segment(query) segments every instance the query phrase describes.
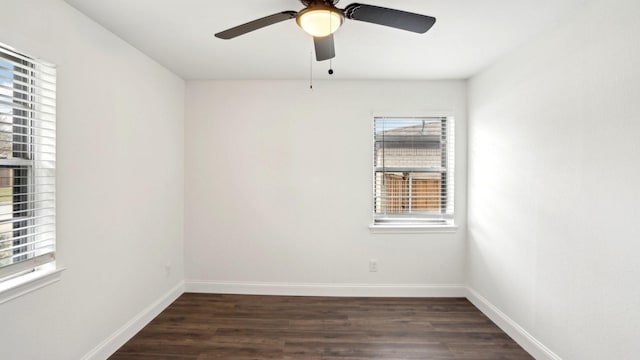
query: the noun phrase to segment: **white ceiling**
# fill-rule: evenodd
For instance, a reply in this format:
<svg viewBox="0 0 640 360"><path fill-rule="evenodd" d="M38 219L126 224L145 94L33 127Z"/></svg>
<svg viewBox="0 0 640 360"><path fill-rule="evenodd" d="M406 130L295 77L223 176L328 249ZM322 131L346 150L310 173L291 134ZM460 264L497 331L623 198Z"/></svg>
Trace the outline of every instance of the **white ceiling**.
<svg viewBox="0 0 640 360"><path fill-rule="evenodd" d="M295 20L285 21L230 40L223 40L213 37L215 33L252 20L286 10L298 11L304 7L296 0L64 0L79 10L183 78L188 79L307 79L310 75L310 59L313 46L312 39L297 27ZM463 79L468 78L538 33L557 24L588 0L355 0L363 3L425 14L436 17L438 21L427 34L417 34L348 19L335 35L337 57L333 60L334 78L347 79ZM328 78L329 61L318 63L313 60L314 78ZM337 7L342 8L355 1L342 0Z"/></svg>

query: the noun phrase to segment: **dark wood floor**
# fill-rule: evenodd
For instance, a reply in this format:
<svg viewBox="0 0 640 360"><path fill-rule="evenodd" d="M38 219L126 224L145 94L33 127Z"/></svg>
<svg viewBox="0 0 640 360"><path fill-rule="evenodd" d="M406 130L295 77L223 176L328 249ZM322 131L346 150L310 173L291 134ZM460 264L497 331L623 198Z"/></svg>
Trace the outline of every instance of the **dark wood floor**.
<svg viewBox="0 0 640 360"><path fill-rule="evenodd" d="M111 360L180 359L204 360L209 359L294 359L323 360L398 359L469 360L534 359L520 347L466 299L436 298L345 298L252 296L201 294L185 293L112 356Z"/></svg>

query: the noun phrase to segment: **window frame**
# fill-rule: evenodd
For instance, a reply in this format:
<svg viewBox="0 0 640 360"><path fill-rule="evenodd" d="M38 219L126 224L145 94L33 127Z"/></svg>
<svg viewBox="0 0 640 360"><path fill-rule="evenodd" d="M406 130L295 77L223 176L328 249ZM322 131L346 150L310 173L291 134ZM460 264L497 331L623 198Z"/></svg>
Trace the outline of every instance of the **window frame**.
<svg viewBox="0 0 640 360"><path fill-rule="evenodd" d="M55 66L4 44L0 42L0 60L3 65L2 97L3 113L9 116L9 121L3 122L6 139L0 139L3 144L10 144L0 159L0 169L7 169L8 183L6 187L11 189L9 205L3 225L11 224L12 228L1 231L13 235L8 238L9 248L6 252L12 252L7 258L12 260L0 268L0 304L58 281L64 268L56 266L55 163L55 127L56 117L55 113L56 73Z"/></svg>
<svg viewBox="0 0 640 360"><path fill-rule="evenodd" d="M426 232L438 232L447 233L457 231L455 207L455 182L456 178L455 159L456 144L455 139L455 118L451 112L422 112L418 114L394 113L373 113L372 160L372 194L371 211L372 221L369 227L372 233L382 233L397 232L401 233ZM446 151L440 153L442 170L438 172L444 175L443 181L446 185L445 190L447 192L445 205L441 204L440 208L445 208L445 212L441 215L429 215L423 214L418 216L409 214L381 215L376 213L376 206L380 196L378 185L377 174L382 173L377 165L376 122L385 119L410 120L427 119L432 120L439 117L446 122ZM409 187L408 197L412 197L411 188ZM389 170L386 174L393 174ZM409 176L414 173L410 171Z"/></svg>

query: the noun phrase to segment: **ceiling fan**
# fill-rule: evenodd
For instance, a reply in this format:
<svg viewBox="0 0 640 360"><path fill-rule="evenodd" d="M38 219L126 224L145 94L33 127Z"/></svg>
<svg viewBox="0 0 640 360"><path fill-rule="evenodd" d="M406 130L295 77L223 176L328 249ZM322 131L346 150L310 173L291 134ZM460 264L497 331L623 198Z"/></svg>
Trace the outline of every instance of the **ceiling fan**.
<svg viewBox="0 0 640 360"><path fill-rule="evenodd" d="M342 24L345 18L355 20L377 24L417 33L424 33L430 29L437 20L433 17L404 11L365 4L353 3L342 9L335 7L339 0L299 0L306 7L299 12L293 11L285 11L273 14L220 32L214 35L221 39L230 39L276 23L295 18L298 24L304 31L313 36L317 61L327 60L335 57L335 51L333 34Z"/></svg>

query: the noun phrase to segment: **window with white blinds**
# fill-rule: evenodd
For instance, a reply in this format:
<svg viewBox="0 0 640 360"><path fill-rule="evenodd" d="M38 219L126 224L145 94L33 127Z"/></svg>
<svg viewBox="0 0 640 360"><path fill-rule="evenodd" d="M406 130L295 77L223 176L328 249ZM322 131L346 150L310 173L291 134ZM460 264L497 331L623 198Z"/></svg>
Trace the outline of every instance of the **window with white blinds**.
<svg viewBox="0 0 640 360"><path fill-rule="evenodd" d="M449 117L413 117L409 118L377 117L374 122L374 225L394 224L403 225L453 225L454 205L454 119Z"/></svg>
<svg viewBox="0 0 640 360"><path fill-rule="evenodd" d="M0 43L0 282L34 271L46 264L52 263L55 259L55 168L56 72L52 66L15 50Z"/></svg>

